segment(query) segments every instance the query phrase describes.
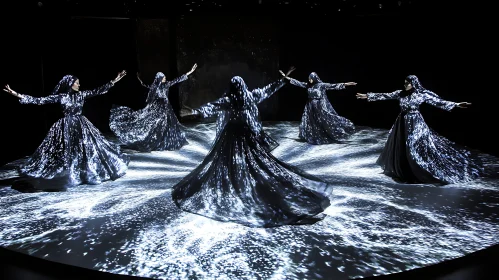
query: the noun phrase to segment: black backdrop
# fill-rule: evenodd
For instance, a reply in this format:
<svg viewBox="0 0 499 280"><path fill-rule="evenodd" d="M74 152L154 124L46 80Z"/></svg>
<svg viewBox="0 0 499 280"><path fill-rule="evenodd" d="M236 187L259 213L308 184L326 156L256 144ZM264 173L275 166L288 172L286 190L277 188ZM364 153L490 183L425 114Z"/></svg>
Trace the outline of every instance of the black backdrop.
<svg viewBox="0 0 499 280"><path fill-rule="evenodd" d="M488 50L493 49L475 29L481 25L481 21L465 21L460 17L444 13L422 14L384 13L342 16L297 15L283 10L264 20L258 15L241 18L237 16L225 17L209 14L184 16L170 11L153 18L135 17L115 18L71 17L70 13L42 12L35 4L29 8L13 9L1 19L2 49L1 55L2 66L1 85L9 83L14 90L36 96L46 96L64 74L73 74L79 77L83 88L93 88L109 81L123 68L130 74L107 94L90 100L85 105L84 114L103 132L109 132L108 119L112 104L126 105L136 109L142 107L147 93L136 81L135 72L140 71L145 82L151 82L156 71L162 71L171 79L188 71L194 62L199 63L199 73L194 73L190 81L171 90L171 101L178 113L180 99L178 93L201 84L211 84L215 76L220 78L208 97L201 88L187 92L191 100L207 100L225 87L228 77L234 73L248 79L250 86L260 86L278 77L277 68L284 70L293 65L298 68L291 76L305 81L309 73L315 71L326 82L357 81L359 86L342 91L328 92L331 102L338 112L359 125L390 128L400 109L395 101L370 103L355 99L355 92L387 92L401 88L406 74L416 74L424 85L447 100L473 102L470 109L458 109L449 113L424 104L422 111L428 124L438 132L454 141L498 155L499 151L494 136L497 118L497 98L489 81L482 75L484 67L491 67ZM43 139L48 129L62 115L57 105L36 106L32 105L20 105L14 97L4 93L0 95L1 164L31 154ZM299 120L307 97L303 89L287 86L262 105L263 120ZM224 38L235 38L228 44L219 48L220 55L211 57L202 55L204 49L220 42ZM241 48L241 41L246 43L241 55L223 57L223 49L232 54ZM211 73L205 73L208 65L222 65L225 70L216 69ZM248 39L258 35L269 40L259 44ZM190 36L189 45L179 39ZM207 35L217 39L206 43ZM241 61L252 67L240 68ZM257 70L262 72L261 77L252 75ZM188 29L184 24L187 19L189 23Z"/></svg>
<svg viewBox="0 0 499 280"><path fill-rule="evenodd" d="M180 103L191 108L195 108L220 97L227 88L232 77L238 75L242 77L250 89L264 86L274 81L278 72L279 60L279 41L278 24L269 17L254 17L218 16L200 16L180 17L177 26L177 64L181 73L187 72L195 62L199 65L195 75L187 81L179 85ZM262 119L274 119L278 117L279 95L274 95L260 105Z"/></svg>

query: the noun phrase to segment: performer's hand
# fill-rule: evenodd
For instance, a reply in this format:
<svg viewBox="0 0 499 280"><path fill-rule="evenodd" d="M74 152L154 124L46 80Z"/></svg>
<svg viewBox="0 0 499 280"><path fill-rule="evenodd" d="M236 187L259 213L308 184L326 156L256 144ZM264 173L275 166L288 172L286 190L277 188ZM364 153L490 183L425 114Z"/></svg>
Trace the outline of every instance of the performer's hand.
<svg viewBox="0 0 499 280"><path fill-rule="evenodd" d="M357 93L356 96L357 99L367 99L367 94Z"/></svg>
<svg viewBox="0 0 499 280"><path fill-rule="evenodd" d="M457 102L457 107L462 108L466 108L472 104L468 102L459 102L458 104Z"/></svg>
<svg viewBox="0 0 499 280"><path fill-rule="evenodd" d="M289 80L291 80L291 78L289 76L296 68L293 66L292 65L286 74L281 70L279 70L279 73L285 78Z"/></svg>
<svg viewBox="0 0 499 280"><path fill-rule="evenodd" d="M126 71L124 70L118 74L116 78L112 81L113 84L119 81L126 75Z"/></svg>
<svg viewBox="0 0 499 280"><path fill-rule="evenodd" d="M182 107L180 111L180 116L183 117L196 115L195 110L185 105L182 105Z"/></svg>
<svg viewBox="0 0 499 280"><path fill-rule="evenodd" d="M290 74L295 70L297 69L293 66L292 65L288 71L285 76L288 77L289 77Z"/></svg>
<svg viewBox="0 0 499 280"><path fill-rule="evenodd" d="M181 117L186 117L193 116L197 115L194 110L190 109L181 109L180 114Z"/></svg>
<svg viewBox="0 0 499 280"><path fill-rule="evenodd" d="M10 88L11 87L7 84L3 90L4 91L16 97L21 98L22 96L23 95L19 94Z"/></svg>
<svg viewBox="0 0 499 280"><path fill-rule="evenodd" d="M191 114L191 110L183 109L181 109L180 112L180 116L183 117L190 116Z"/></svg>
<svg viewBox="0 0 499 280"><path fill-rule="evenodd" d="M346 86L350 86L357 85L357 83L355 82L348 82L343 84Z"/></svg>
<svg viewBox="0 0 499 280"><path fill-rule="evenodd" d="M186 75L189 75L195 71L197 67L197 63L195 63L192 68Z"/></svg>
<svg viewBox="0 0 499 280"><path fill-rule="evenodd" d="M283 77L284 78L288 79L289 81L290 79L290 77L286 76L286 74L281 70L279 70L279 72Z"/></svg>

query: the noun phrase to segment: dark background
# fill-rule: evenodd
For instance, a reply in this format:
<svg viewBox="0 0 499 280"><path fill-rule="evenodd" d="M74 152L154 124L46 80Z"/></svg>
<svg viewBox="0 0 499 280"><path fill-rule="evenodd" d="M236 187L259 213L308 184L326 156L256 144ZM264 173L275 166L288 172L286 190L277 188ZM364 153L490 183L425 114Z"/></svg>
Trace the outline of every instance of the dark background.
<svg viewBox="0 0 499 280"><path fill-rule="evenodd" d="M63 0L59 1L2 1L0 25L2 40L0 85L9 84L15 91L36 96L47 96L63 75L72 74L80 78L82 89L96 88L114 78L120 70L126 69L129 74L105 95L89 99L84 106L84 115L105 134L110 132L108 125L109 110L114 103L138 109L143 107L147 91L137 81L135 73L139 71L144 83L150 83L159 70L172 79L190 70L194 63L198 63L198 68L187 81L170 89L170 100L178 114L182 103L193 108L221 96L233 74L242 76L251 88L263 86L279 78L278 69L287 70L291 65L298 68L291 76L304 82L313 70L327 83L355 81L359 86L328 93L330 101L338 112L360 126L390 128L400 110L396 101L370 102L355 99L355 92L389 92L401 88L406 75L416 74L424 86L448 100L473 102L470 109L456 109L450 113L424 104L421 109L427 123L439 133L453 141L499 156L494 134L497 120L497 94L494 89L492 74L484 74L495 66L492 59L493 39L486 17L474 18L471 6L465 16L441 1L305 1L170 1L84 1ZM0 96L1 164L32 154L50 127L62 114L58 105L20 105L15 97L3 92ZM307 97L306 90L288 85L261 105L262 120L300 120Z"/></svg>

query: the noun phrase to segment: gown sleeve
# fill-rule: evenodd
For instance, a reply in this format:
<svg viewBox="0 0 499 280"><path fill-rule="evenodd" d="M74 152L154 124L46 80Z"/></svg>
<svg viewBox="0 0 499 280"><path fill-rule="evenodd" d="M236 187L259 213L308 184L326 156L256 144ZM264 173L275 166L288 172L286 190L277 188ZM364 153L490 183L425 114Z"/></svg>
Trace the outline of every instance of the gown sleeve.
<svg viewBox="0 0 499 280"><path fill-rule="evenodd" d="M329 84L331 83L319 83L319 88L322 90L340 90L345 89L345 84L343 83Z"/></svg>
<svg viewBox="0 0 499 280"><path fill-rule="evenodd" d="M283 80L285 79L281 79L268 85L262 88L258 88L253 90L252 93L254 100L257 104L261 103L263 101L268 98L276 92L286 84L287 83Z"/></svg>
<svg viewBox="0 0 499 280"><path fill-rule="evenodd" d="M23 104L44 105L45 104L59 103L60 101L61 95L57 94L44 97L34 97L29 95L25 95L23 94L19 101L22 105Z"/></svg>
<svg viewBox="0 0 499 280"><path fill-rule="evenodd" d="M213 116L218 115L218 112L221 111L226 110L229 106L229 100L227 97L223 97L216 100L214 101L206 104L198 108L193 110L193 114L198 115L200 115L205 118Z"/></svg>
<svg viewBox="0 0 499 280"><path fill-rule="evenodd" d="M82 91L81 94L83 94L83 95L85 99L88 98L93 97L98 95L102 95L108 92L108 91L114 84L111 82L108 83L95 89L91 90Z"/></svg>
<svg viewBox="0 0 499 280"><path fill-rule="evenodd" d="M451 101L447 101L443 99L442 99L435 94L431 94L427 93L425 96L425 103L427 103L431 105L447 111L450 111L457 106L457 103Z"/></svg>
<svg viewBox="0 0 499 280"><path fill-rule="evenodd" d="M401 91L402 90L398 90L390 93L373 93L371 92L367 93L367 101L371 102L372 101L377 101L393 99L398 99L400 95Z"/></svg>
<svg viewBox="0 0 499 280"><path fill-rule="evenodd" d="M296 80L297 79L290 78L289 80L292 85L300 87L305 88L307 87L307 83Z"/></svg>
<svg viewBox="0 0 499 280"><path fill-rule="evenodd" d="M170 86L171 86L184 81L187 80L188 76L185 74L183 75L182 75L178 77L171 81L167 81L169 87Z"/></svg>

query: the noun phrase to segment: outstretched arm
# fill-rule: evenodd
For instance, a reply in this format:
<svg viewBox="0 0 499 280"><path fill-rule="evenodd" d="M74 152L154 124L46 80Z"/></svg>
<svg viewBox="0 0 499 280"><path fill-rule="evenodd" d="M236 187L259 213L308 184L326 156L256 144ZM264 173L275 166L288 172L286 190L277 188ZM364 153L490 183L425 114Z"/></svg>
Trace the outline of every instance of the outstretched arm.
<svg viewBox="0 0 499 280"><path fill-rule="evenodd" d="M375 101L387 100L392 99L398 99L401 92L401 90L399 90L389 93L374 93L370 92L366 94L362 95L363 94L357 94L357 97L362 99L366 99L370 102Z"/></svg>
<svg viewBox="0 0 499 280"><path fill-rule="evenodd" d="M121 72L120 72L116 78L108 83L98 88L91 90L83 91L82 90L81 95L82 93L85 99L88 98L99 95L102 95L108 92L108 91L114 84L120 80L126 75L126 71L125 70Z"/></svg>
<svg viewBox="0 0 499 280"><path fill-rule="evenodd" d="M319 83L318 85L320 89L327 90L340 90L345 89L346 86L345 83L338 83L334 84L326 83Z"/></svg>
<svg viewBox="0 0 499 280"><path fill-rule="evenodd" d="M3 90L8 93L18 98L19 98L19 102L22 104L28 104L41 105L54 103L58 103L60 100L61 95L52 95L44 97L35 97L23 94L20 94L11 89L9 85L6 85L4 89Z"/></svg>
<svg viewBox="0 0 499 280"><path fill-rule="evenodd" d="M188 76L193 73L196 69L197 68L197 64L194 64L190 71L183 75L182 75L171 81L168 81L168 86L171 86L184 81L187 80Z"/></svg>
<svg viewBox="0 0 499 280"><path fill-rule="evenodd" d="M169 87L176 84L184 81L187 80L188 76L187 74L184 74L180 76L171 81L167 81L168 87Z"/></svg>
<svg viewBox="0 0 499 280"><path fill-rule="evenodd" d="M460 104L455 102L449 101L442 99L435 94L432 94L432 92L429 92L425 93L425 103L427 103L431 105L447 111L450 111ZM465 103L467 102L462 102Z"/></svg>
<svg viewBox="0 0 499 280"><path fill-rule="evenodd" d="M284 78L288 80L292 85L300 87L305 88L307 87L307 83L302 82L297 80L290 77L289 78L289 74L293 72L296 69L293 65L288 71L286 74L281 70L279 70L279 72L283 77Z"/></svg>
<svg viewBox="0 0 499 280"><path fill-rule="evenodd" d="M150 88L150 85L146 85L145 82L144 84L140 77L140 75L137 71L137 78L142 86L148 88Z"/></svg>
<svg viewBox="0 0 499 280"><path fill-rule="evenodd" d="M305 88L307 87L307 83L299 81L293 78L289 77L288 78L288 79L290 83L291 84L295 86L296 86L300 87Z"/></svg>
<svg viewBox="0 0 499 280"><path fill-rule="evenodd" d="M286 79L282 78L281 79L268 85L263 88L258 88L253 90L252 93L254 100L257 104L268 98L273 94L276 92L285 85L285 80Z"/></svg>
<svg viewBox="0 0 499 280"><path fill-rule="evenodd" d="M100 95L102 95L108 92L110 88L115 84L111 82L108 82L108 83L95 89L91 90L86 90L81 92L86 100L86 98L88 98Z"/></svg>
<svg viewBox="0 0 499 280"><path fill-rule="evenodd" d="M222 97L215 101L211 102L199 107L200 108L191 110L190 116L191 115L199 115L205 118L217 115L219 111L225 110L229 108L229 102L230 102L228 97Z"/></svg>

